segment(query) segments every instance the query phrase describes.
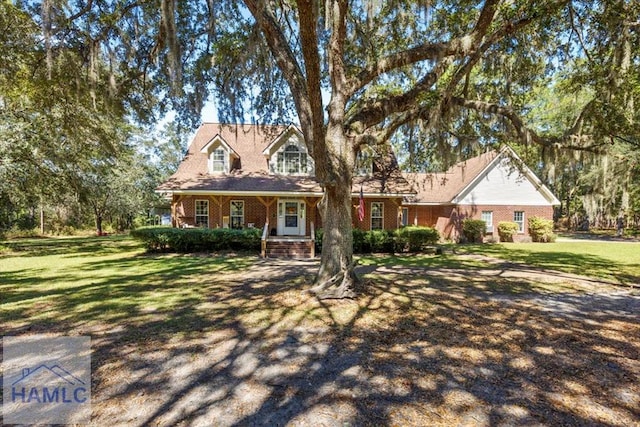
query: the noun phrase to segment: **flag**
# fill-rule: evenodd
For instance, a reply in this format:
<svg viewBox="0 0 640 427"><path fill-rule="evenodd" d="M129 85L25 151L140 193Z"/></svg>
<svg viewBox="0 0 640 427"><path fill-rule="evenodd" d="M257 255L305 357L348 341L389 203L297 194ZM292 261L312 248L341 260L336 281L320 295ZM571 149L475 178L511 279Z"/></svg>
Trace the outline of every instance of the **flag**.
<svg viewBox="0 0 640 427"><path fill-rule="evenodd" d="M365 213L364 199L362 186L361 186L359 199L358 212L358 217L360 222L364 221Z"/></svg>

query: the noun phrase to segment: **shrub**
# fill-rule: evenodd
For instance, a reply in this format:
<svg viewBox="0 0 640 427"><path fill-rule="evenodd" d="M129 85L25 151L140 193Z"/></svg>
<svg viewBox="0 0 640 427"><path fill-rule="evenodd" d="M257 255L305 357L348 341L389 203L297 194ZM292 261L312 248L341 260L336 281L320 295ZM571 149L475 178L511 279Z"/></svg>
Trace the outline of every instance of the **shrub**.
<svg viewBox="0 0 640 427"><path fill-rule="evenodd" d="M435 229L430 227L412 226L407 226L396 230L394 233L395 237L395 249L400 252L408 251L413 252L418 252L424 250L426 246L436 244L440 238L439 232Z"/></svg>
<svg viewBox="0 0 640 427"><path fill-rule="evenodd" d="M315 250L316 254L320 254L322 249L323 239L324 233L322 229L318 228L319 229L315 229Z"/></svg>
<svg viewBox="0 0 640 427"><path fill-rule="evenodd" d="M261 230L256 228L239 230L223 229L190 228L184 229L168 227L142 227L131 231L131 236L144 242L147 250L152 252L163 251L187 252L204 251L215 251L229 249L259 251L261 239Z"/></svg>
<svg viewBox="0 0 640 427"><path fill-rule="evenodd" d="M482 220L469 219L465 219L463 222L462 232L467 242L477 243L481 243L486 230L486 222Z"/></svg>
<svg viewBox="0 0 640 427"><path fill-rule="evenodd" d="M556 236L553 232L553 221L541 217L533 216L528 219L529 229L529 233L533 242L555 242Z"/></svg>
<svg viewBox="0 0 640 427"><path fill-rule="evenodd" d="M367 234L365 231L355 228L354 228L352 233L353 235L353 253L371 253L371 245L370 240L367 239Z"/></svg>
<svg viewBox="0 0 640 427"><path fill-rule="evenodd" d="M510 221L503 221L498 223L498 232L501 242L513 242L513 236L517 233L519 229L519 225L517 223Z"/></svg>
<svg viewBox="0 0 640 427"><path fill-rule="evenodd" d="M365 240L369 243L370 247L370 251L373 253L393 253L395 244L393 235L393 231L383 230L372 230L365 233Z"/></svg>

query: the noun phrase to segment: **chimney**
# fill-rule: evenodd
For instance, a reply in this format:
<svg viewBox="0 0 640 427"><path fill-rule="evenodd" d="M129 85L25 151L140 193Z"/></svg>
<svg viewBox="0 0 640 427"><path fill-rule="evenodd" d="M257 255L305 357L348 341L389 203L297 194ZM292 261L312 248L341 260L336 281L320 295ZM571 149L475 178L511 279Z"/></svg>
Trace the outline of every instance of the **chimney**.
<svg viewBox="0 0 640 427"><path fill-rule="evenodd" d="M28 368L23 368L22 373L22 378L24 378L28 376L30 372L30 369Z"/></svg>

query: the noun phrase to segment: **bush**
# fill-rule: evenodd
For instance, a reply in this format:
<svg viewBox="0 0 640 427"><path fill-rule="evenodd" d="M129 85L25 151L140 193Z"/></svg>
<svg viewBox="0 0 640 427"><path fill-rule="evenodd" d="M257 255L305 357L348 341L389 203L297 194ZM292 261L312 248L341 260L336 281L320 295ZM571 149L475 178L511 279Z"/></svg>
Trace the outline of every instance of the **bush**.
<svg viewBox="0 0 640 427"><path fill-rule="evenodd" d="M426 246L436 244L440 239L439 232L435 229L430 227L412 226L407 226L396 230L394 233L395 237L395 247L396 251L401 252L407 251L414 252L418 252L424 250Z"/></svg>
<svg viewBox="0 0 640 427"><path fill-rule="evenodd" d="M529 233L533 242L555 242L556 236L553 232L553 221L541 217L533 216L528 219L529 229Z"/></svg>
<svg viewBox="0 0 640 427"><path fill-rule="evenodd" d="M510 221L503 221L498 223L498 232L501 242L513 242L513 236L518 233L519 227L517 223Z"/></svg>
<svg viewBox="0 0 640 427"><path fill-rule="evenodd" d="M483 239L486 229L486 222L483 220L465 219L463 222L462 232L467 242L476 243L482 243Z"/></svg>
<svg viewBox="0 0 640 427"><path fill-rule="evenodd" d="M131 236L144 242L148 251L154 252L163 251L172 251L184 253L200 251L239 250L259 251L261 242L261 230L256 228L239 230L223 229L190 228L184 229L168 227L142 227L131 231Z"/></svg>
<svg viewBox="0 0 640 427"><path fill-rule="evenodd" d="M381 230L364 231L353 227L353 253L357 254L370 253L394 253L395 241L393 231ZM322 249L324 233L322 229L316 229L316 253L320 254Z"/></svg>
<svg viewBox="0 0 640 427"><path fill-rule="evenodd" d="M322 249L323 238L324 234L322 229L318 228L319 229L315 229L315 250L316 254L320 254Z"/></svg>
<svg viewBox="0 0 640 427"><path fill-rule="evenodd" d="M354 228L352 232L353 236L353 253L371 253L371 244L369 239L367 239L367 232L356 228Z"/></svg>
<svg viewBox="0 0 640 427"><path fill-rule="evenodd" d="M370 251L373 253L393 253L395 245L393 233L392 231L384 230L373 230L365 232L365 240L370 246Z"/></svg>

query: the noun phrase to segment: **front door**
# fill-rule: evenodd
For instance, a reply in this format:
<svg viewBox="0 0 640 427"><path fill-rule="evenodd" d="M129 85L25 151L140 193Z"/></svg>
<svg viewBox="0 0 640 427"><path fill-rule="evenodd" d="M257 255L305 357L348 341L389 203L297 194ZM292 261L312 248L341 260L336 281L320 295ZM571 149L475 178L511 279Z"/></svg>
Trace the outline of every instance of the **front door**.
<svg viewBox="0 0 640 427"><path fill-rule="evenodd" d="M305 235L305 202L300 200L288 200L284 199L278 201L278 235Z"/></svg>

